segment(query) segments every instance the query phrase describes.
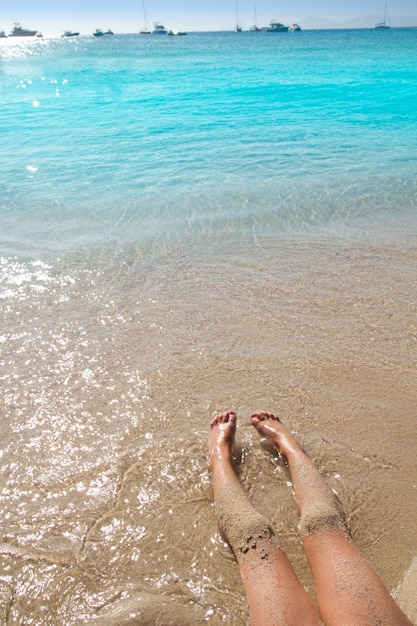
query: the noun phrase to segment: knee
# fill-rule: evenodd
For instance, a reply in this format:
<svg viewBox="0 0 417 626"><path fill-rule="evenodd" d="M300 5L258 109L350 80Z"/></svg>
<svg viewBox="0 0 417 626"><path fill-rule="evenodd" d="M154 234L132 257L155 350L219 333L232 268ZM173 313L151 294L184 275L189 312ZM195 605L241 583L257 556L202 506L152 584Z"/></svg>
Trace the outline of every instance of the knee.
<svg viewBox="0 0 417 626"><path fill-rule="evenodd" d="M247 498L239 484L233 483L224 483L217 491L215 498L215 505L216 515L221 529L236 556L248 554L251 550L267 557L271 542L278 544L277 539L271 526L264 516L256 511Z"/></svg>
<svg viewBox="0 0 417 626"><path fill-rule="evenodd" d="M304 538L319 532L336 530L344 532L349 537L349 532L343 514L335 502L327 502L329 503L315 504L302 513L299 525L300 538Z"/></svg>
<svg viewBox="0 0 417 626"><path fill-rule="evenodd" d="M267 558L268 554L268 550L267 546L270 542L278 543L277 539L271 525L263 516L258 513L254 513L242 522L234 541L232 547L236 555L241 554L246 554L253 551L260 553L261 558Z"/></svg>
<svg viewBox="0 0 417 626"><path fill-rule="evenodd" d="M272 527L268 522L260 513L254 512L234 521L233 525L227 529L227 533L230 544L236 556L245 555L251 552L255 552L260 554L261 558L267 558L269 553L269 547L271 543L279 544Z"/></svg>

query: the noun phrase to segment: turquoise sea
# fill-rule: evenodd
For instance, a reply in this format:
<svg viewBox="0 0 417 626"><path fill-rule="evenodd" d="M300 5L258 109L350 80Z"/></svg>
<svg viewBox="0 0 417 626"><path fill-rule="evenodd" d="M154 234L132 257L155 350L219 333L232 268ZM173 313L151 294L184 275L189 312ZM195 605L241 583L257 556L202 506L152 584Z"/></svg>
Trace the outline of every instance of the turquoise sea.
<svg viewBox="0 0 417 626"><path fill-rule="evenodd" d="M215 526L206 458L206 430L213 411L234 408L239 414L237 470L254 503L272 520L305 586L312 592L310 576L296 537L297 517L284 466L260 447L248 424L247 415L257 409L277 411L290 424L342 500L354 538L392 591L417 553L416 443L417 149L417 28L384 31L304 31L292 33L189 33L186 37L119 35L95 38L0 40L0 311L0 354L3 406L0 418L0 509L3 561L0 567L1 618L10 624L247 624L248 613L236 563Z"/></svg>

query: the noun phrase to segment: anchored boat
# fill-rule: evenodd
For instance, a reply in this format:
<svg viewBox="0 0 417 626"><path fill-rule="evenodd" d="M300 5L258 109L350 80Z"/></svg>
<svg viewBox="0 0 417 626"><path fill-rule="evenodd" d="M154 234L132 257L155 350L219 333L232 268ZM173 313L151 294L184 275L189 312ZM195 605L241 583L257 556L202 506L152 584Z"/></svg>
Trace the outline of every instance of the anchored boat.
<svg viewBox="0 0 417 626"><path fill-rule="evenodd" d="M384 30L392 28L389 22L389 15L388 18L388 22L387 19L387 5L385 2L385 10L384 17L384 21L377 24L376 23L375 29L380 30Z"/></svg>
<svg viewBox="0 0 417 626"><path fill-rule="evenodd" d="M160 23L159 22L155 22L154 24L154 28L153 29L152 34L161 35L166 35L168 32L166 28Z"/></svg>
<svg viewBox="0 0 417 626"><path fill-rule="evenodd" d="M284 25L278 21L273 19L270 23L269 27L267 28L267 32L287 32L289 29L289 27Z"/></svg>
<svg viewBox="0 0 417 626"><path fill-rule="evenodd" d="M35 30L29 30L24 28L17 22L16 22L9 36L12 37L33 37L37 35L39 31Z"/></svg>

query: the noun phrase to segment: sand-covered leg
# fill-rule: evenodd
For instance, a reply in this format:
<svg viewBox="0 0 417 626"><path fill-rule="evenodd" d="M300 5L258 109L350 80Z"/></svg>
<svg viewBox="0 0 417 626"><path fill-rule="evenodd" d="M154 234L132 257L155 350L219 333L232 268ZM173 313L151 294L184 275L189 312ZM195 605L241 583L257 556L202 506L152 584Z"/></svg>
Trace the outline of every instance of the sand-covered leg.
<svg viewBox="0 0 417 626"><path fill-rule="evenodd" d="M318 618L312 602L300 583L285 554L280 548L278 539L268 521L253 508L238 480L232 466L232 449L236 428L236 414L230 411L218 415L211 421L209 433L209 464L212 474L215 509L220 528L227 539L237 559L246 593L250 610L252 626L281 626L318 625Z"/></svg>
<svg viewBox="0 0 417 626"><path fill-rule="evenodd" d="M397 605L369 563L362 555L351 540L342 512L334 495L317 469L279 419L271 413L262 412L251 415L250 421L262 437L266 438L287 460L292 478L295 497L300 514L300 532L304 549L312 571L317 593L317 599L321 617L327 626L408 626L412 624Z"/></svg>

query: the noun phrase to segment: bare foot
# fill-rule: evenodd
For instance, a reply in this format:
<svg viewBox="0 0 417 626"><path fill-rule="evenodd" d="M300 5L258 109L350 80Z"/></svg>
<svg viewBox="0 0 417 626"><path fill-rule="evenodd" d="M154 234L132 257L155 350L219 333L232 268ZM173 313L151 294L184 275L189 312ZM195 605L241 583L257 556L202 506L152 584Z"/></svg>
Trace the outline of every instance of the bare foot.
<svg viewBox="0 0 417 626"><path fill-rule="evenodd" d="M220 414L213 418L210 424L208 443L209 451L209 466L212 471L213 465L216 461L225 461L230 462L236 430L236 425L237 419L236 414L232 411L228 411Z"/></svg>
<svg viewBox="0 0 417 626"><path fill-rule="evenodd" d="M263 411L261 412L253 413L250 417L250 421L261 436L266 438L269 444L271 445L285 456L287 457L289 453L301 451L301 449L293 436L286 428L279 418L273 414L268 412Z"/></svg>

